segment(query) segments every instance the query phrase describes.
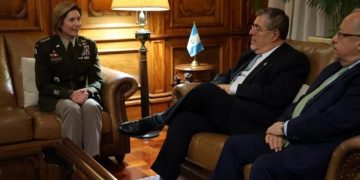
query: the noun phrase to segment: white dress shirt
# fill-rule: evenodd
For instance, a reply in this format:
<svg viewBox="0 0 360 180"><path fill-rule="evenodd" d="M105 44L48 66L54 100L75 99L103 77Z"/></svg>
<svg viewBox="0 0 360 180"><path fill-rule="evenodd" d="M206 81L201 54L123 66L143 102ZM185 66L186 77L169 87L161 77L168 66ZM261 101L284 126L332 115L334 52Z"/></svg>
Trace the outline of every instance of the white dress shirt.
<svg viewBox="0 0 360 180"><path fill-rule="evenodd" d="M237 90L238 85L243 83L243 82L250 73L264 60L273 52L277 49L280 45L279 45L266 52L267 53L260 54L260 56L252 67L248 70L243 70L230 85L230 93L231 95L235 95Z"/></svg>

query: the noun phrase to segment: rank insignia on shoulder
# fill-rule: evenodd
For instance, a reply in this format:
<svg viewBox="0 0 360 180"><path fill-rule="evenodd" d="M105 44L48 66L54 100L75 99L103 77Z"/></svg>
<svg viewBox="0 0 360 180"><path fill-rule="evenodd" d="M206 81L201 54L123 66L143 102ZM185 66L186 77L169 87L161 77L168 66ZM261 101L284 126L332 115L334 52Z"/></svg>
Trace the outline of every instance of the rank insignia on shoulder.
<svg viewBox="0 0 360 180"><path fill-rule="evenodd" d="M47 41L50 40L50 37L47 37L40 40L41 44L42 43Z"/></svg>

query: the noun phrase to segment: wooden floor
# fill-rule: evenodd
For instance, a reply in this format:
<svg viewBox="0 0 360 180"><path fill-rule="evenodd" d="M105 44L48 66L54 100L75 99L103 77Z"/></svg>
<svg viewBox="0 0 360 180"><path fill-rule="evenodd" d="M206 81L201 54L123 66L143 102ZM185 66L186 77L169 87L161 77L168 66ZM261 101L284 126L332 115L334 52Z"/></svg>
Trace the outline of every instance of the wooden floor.
<svg viewBox="0 0 360 180"><path fill-rule="evenodd" d="M131 138L131 153L127 154L123 163L124 164L118 165L115 159L112 158L108 161L104 161L100 163L117 178L120 180L134 180L156 175L156 173L149 168L157 156L158 153L166 136L166 127L158 137L150 139L141 139Z"/></svg>

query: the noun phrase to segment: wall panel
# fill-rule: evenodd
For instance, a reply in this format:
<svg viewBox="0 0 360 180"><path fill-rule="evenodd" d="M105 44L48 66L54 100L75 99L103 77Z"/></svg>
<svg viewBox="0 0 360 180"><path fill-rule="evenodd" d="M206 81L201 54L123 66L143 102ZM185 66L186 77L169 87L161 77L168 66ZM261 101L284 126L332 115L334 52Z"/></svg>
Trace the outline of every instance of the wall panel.
<svg viewBox="0 0 360 180"><path fill-rule="evenodd" d="M42 31L48 26L45 26L47 20L48 20L46 16L48 8L48 2L41 0L0 0L0 31Z"/></svg>

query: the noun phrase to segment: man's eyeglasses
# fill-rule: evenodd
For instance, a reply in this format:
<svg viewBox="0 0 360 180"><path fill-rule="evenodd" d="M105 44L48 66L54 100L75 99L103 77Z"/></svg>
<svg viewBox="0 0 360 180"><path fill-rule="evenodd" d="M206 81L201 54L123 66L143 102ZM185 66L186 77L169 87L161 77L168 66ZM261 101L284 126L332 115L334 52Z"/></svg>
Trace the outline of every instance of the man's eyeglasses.
<svg viewBox="0 0 360 180"><path fill-rule="evenodd" d="M271 31L273 30L261 29L261 27L259 25L253 24L251 26L252 31L253 29L255 33L257 33L263 31Z"/></svg>
<svg viewBox="0 0 360 180"><path fill-rule="evenodd" d="M336 33L337 36L342 38L345 37L352 37L350 36L360 37L360 34L354 34L339 32Z"/></svg>

